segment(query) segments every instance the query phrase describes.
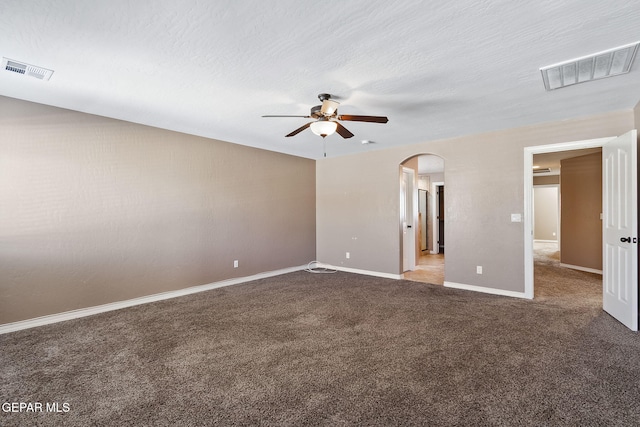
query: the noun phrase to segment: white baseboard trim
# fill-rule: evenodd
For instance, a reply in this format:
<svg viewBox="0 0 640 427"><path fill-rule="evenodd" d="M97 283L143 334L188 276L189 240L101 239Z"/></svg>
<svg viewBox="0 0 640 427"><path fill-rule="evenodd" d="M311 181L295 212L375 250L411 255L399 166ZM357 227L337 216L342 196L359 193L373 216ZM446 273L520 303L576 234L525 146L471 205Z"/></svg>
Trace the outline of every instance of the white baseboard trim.
<svg viewBox="0 0 640 427"><path fill-rule="evenodd" d="M260 273L254 275L223 280L218 282L181 289L132 299L64 312L6 324L0 325L0 334L4 334L16 331L94 315L101 313L144 304L178 297L223 287L239 284L264 278L271 277L306 269L307 265L294 267Z"/></svg>
<svg viewBox="0 0 640 427"><path fill-rule="evenodd" d="M560 263L560 266L563 267L581 271L598 274L601 275L604 273L602 272L604 271L595 269L584 267L573 265L568 264Z"/></svg>
<svg viewBox="0 0 640 427"><path fill-rule="evenodd" d="M358 274L373 276L377 277L393 279L398 280L402 279L402 275L396 274L386 273L373 271L357 269L321 263L317 263L317 267L324 268L334 269L340 271Z"/></svg>
<svg viewBox="0 0 640 427"><path fill-rule="evenodd" d="M558 240L551 240L537 239L532 240L536 243L558 243Z"/></svg>
<svg viewBox="0 0 640 427"><path fill-rule="evenodd" d="M458 289L491 294L511 297L527 299L531 299L533 298L528 296L523 292L518 292L484 287L453 282L444 281L444 286L446 287Z"/></svg>

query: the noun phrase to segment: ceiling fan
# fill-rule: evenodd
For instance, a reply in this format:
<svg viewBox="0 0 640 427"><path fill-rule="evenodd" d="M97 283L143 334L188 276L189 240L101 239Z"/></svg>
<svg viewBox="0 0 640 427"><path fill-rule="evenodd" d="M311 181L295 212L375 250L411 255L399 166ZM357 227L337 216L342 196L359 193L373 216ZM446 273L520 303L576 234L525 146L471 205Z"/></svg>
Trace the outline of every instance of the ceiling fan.
<svg viewBox="0 0 640 427"><path fill-rule="evenodd" d="M336 101L331 99L331 95L326 93L322 93L317 96L323 104L312 107L310 111L310 115L305 116L293 115L264 115L261 117L291 117L312 118L317 120L305 124L297 129L286 135L286 137L291 137L296 135L306 129L311 128L312 132L324 138L336 132L344 138L350 138L355 136L341 124L337 121L354 121L380 123L387 123L389 118L382 116L348 115L338 115L337 109L340 104Z"/></svg>

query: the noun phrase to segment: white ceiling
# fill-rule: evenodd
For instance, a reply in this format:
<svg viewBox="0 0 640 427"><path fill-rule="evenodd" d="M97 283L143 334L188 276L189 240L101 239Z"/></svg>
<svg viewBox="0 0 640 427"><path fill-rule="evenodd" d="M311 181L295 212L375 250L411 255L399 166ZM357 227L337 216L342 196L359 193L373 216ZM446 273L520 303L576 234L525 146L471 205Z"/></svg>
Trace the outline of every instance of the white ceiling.
<svg viewBox="0 0 640 427"><path fill-rule="evenodd" d="M439 173L443 173L444 171L445 163L444 158L434 155L420 155L418 158L418 175L425 175Z"/></svg>
<svg viewBox="0 0 640 427"><path fill-rule="evenodd" d="M307 130L290 139L283 136L307 122L302 118L261 118L265 114L307 115L311 106L319 104L317 95L323 91L339 96L341 114L388 115L389 124L342 122L356 136L345 141L337 134L326 138L327 156L333 156L631 108L640 100L640 63L637 59L630 74L546 92L538 68L640 40L640 3L636 0L521 0L395 1L391 0L259 1L135 0L1 0L0 5L0 56L55 70L49 82L0 71L0 95L17 98L310 158L322 158L323 140ZM372 140L374 144L361 144L361 140Z"/></svg>

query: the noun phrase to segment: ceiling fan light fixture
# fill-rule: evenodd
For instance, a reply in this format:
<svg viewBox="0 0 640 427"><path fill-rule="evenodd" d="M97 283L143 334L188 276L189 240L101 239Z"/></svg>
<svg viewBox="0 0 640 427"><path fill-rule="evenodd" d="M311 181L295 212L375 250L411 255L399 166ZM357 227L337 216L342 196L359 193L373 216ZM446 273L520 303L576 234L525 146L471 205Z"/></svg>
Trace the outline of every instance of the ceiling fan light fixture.
<svg viewBox="0 0 640 427"><path fill-rule="evenodd" d="M335 101L327 99L323 100L322 104L321 111L325 116L331 116L336 112L339 105L339 103Z"/></svg>
<svg viewBox="0 0 640 427"><path fill-rule="evenodd" d="M315 122L311 123L310 127L313 133L319 136L325 137L335 133L337 127L337 123L333 121L325 120L320 120Z"/></svg>

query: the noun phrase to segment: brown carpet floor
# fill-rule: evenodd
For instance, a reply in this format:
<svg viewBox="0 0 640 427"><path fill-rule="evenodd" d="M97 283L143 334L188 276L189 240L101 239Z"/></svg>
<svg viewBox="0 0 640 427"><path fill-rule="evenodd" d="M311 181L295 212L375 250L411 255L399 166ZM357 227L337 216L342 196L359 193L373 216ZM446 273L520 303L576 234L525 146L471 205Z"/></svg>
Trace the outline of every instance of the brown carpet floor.
<svg viewBox="0 0 640 427"><path fill-rule="evenodd" d="M640 338L603 312L596 297L579 298L574 294L597 286L595 275L571 271L554 275L536 268L536 299L532 301L474 293L415 282L391 280L345 273L327 274L295 273L0 336L0 397L3 402L56 402L69 404L67 413L0 413L1 426L24 425L120 426L131 425L385 425L538 425L640 425ZM556 288L567 279L569 298Z"/></svg>

